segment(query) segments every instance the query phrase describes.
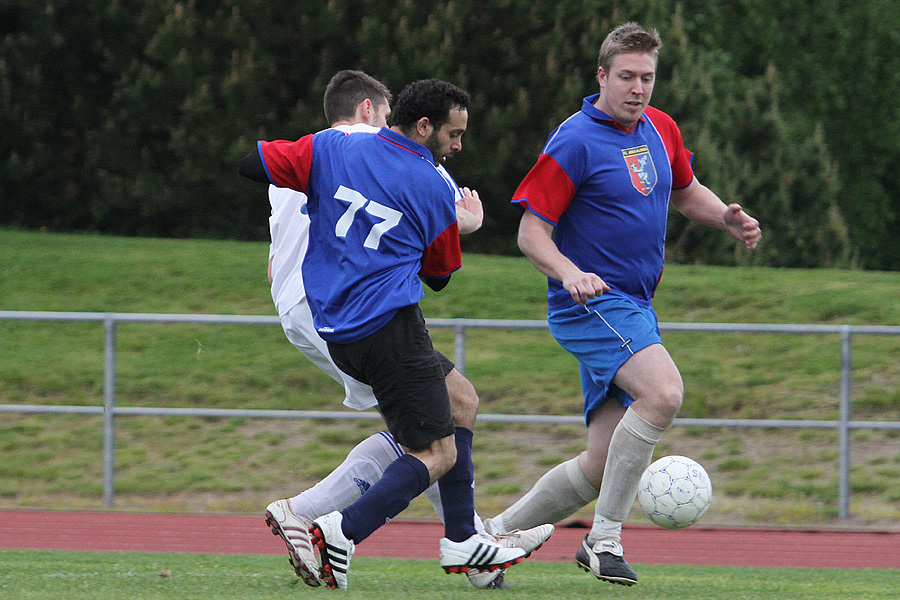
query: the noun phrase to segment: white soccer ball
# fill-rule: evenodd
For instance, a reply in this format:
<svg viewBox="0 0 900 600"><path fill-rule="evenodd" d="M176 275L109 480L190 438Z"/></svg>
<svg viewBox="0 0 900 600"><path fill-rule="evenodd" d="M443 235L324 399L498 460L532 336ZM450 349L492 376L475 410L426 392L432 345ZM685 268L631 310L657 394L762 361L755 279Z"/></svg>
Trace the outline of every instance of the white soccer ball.
<svg viewBox="0 0 900 600"><path fill-rule="evenodd" d="M673 455L663 457L652 463L642 475L638 495L638 501L644 513L655 524L668 529L680 529L694 524L707 512L712 498L712 487L708 475L702 466L692 459L684 456Z"/></svg>

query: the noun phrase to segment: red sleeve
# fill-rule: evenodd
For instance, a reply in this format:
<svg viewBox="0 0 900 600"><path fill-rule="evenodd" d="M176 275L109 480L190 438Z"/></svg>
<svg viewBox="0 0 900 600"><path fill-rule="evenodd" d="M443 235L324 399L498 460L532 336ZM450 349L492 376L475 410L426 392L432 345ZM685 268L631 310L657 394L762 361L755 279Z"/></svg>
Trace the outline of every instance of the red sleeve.
<svg viewBox="0 0 900 600"><path fill-rule="evenodd" d="M694 154L685 148L682 135L676 122L668 114L649 106L645 109L663 139L672 168L673 176L673 189L683 188L690 184L694 177L691 162Z"/></svg>
<svg viewBox="0 0 900 600"><path fill-rule="evenodd" d="M461 250L460 245L458 223L455 221L440 234L425 250L422 260L422 267L419 274L425 277L441 278L449 276L454 271L461 267Z"/></svg>
<svg viewBox="0 0 900 600"><path fill-rule="evenodd" d="M277 186L290 188L305 193L309 181L309 177L312 161L312 135L307 135L294 142L282 140L267 142L263 141L259 142L259 152L265 169L270 181Z"/></svg>
<svg viewBox="0 0 900 600"><path fill-rule="evenodd" d="M528 173L515 191L512 201L530 210L545 220L555 225L559 218L569 205L575 194L575 187L571 179L554 158L546 154L541 154L537 162Z"/></svg>
<svg viewBox="0 0 900 600"><path fill-rule="evenodd" d="M693 156L693 153L686 149L682 143L674 149L672 159L673 181L673 188L678 189L686 187L693 181L694 175L691 164ZM677 139L681 140L680 131Z"/></svg>

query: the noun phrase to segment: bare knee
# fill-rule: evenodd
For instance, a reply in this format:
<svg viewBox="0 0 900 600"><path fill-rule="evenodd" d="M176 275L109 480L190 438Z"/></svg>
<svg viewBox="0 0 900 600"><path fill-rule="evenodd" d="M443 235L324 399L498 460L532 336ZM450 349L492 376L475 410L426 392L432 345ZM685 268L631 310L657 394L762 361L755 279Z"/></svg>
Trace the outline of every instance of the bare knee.
<svg viewBox="0 0 900 600"><path fill-rule="evenodd" d="M683 387L680 385L673 385L665 389L661 395L661 403L662 409L669 415L671 419L674 419L681 407L683 400Z"/></svg>
<svg viewBox="0 0 900 600"><path fill-rule="evenodd" d="M605 466L607 456L608 446L601 452L596 452L584 451L577 457L578 465L587 480L591 485L599 490Z"/></svg>
<svg viewBox="0 0 900 600"><path fill-rule="evenodd" d="M679 411L683 401L683 385L673 384L660 386L655 390L653 394L646 396L641 404L643 409L642 412L647 411L650 423L659 427L668 427L672 423Z"/></svg>
<svg viewBox="0 0 900 600"><path fill-rule="evenodd" d="M474 428L479 404L479 400L476 390L470 381L454 368L446 377L446 383L450 400L452 413L455 426L470 429Z"/></svg>
<svg viewBox="0 0 900 600"><path fill-rule="evenodd" d="M431 484L435 482L454 466L456 462L456 453L455 436L451 435L433 442L424 448L416 450L407 450L409 454L419 459L425 465L428 470Z"/></svg>
<svg viewBox="0 0 900 600"><path fill-rule="evenodd" d="M455 442L455 436L450 436L432 443L435 449L434 456L434 469L429 468L432 483L438 480L445 474L455 465L457 458L457 454Z"/></svg>

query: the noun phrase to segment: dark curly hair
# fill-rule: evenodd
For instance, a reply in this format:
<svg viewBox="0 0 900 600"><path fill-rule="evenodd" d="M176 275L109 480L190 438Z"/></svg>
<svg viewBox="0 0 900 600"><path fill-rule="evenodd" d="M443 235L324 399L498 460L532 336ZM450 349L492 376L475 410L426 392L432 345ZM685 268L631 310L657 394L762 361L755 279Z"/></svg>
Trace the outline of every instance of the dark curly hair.
<svg viewBox="0 0 900 600"><path fill-rule="evenodd" d="M414 82L406 86L398 96L392 112L391 123L404 131L411 131L422 117L427 117L435 129L440 129L449 119L449 113L451 109L467 109L470 101L469 94L455 85L436 79L429 79Z"/></svg>

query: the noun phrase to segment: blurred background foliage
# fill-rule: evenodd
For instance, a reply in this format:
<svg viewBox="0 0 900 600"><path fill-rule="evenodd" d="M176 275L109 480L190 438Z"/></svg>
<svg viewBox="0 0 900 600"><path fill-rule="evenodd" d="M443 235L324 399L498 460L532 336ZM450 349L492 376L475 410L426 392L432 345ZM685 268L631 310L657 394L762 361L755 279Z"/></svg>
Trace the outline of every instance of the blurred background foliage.
<svg viewBox="0 0 900 600"><path fill-rule="evenodd" d="M614 26L631 19L659 30L664 40L653 103L679 121L699 179L728 202L738 202L762 222L766 236L758 252L746 253L719 232L694 226L676 214L669 223L669 260L686 263L900 270L900 246L893 237L900 222L900 174L900 15L892 0L586 0L543 3L526 0L454 0L437 2L365 0L0 0L0 224L21 228L95 232L133 236L267 239L268 204L261 187L237 176L237 164L258 139L294 138L326 127L320 103L326 82L338 69L364 69L398 93L408 82L432 76L467 88L473 98L464 150L447 165L460 183L480 190L487 214L483 231L465 239L466 251L514 255L518 214L508 200L555 125L580 108L581 98L596 92L596 54L603 39Z"/></svg>

